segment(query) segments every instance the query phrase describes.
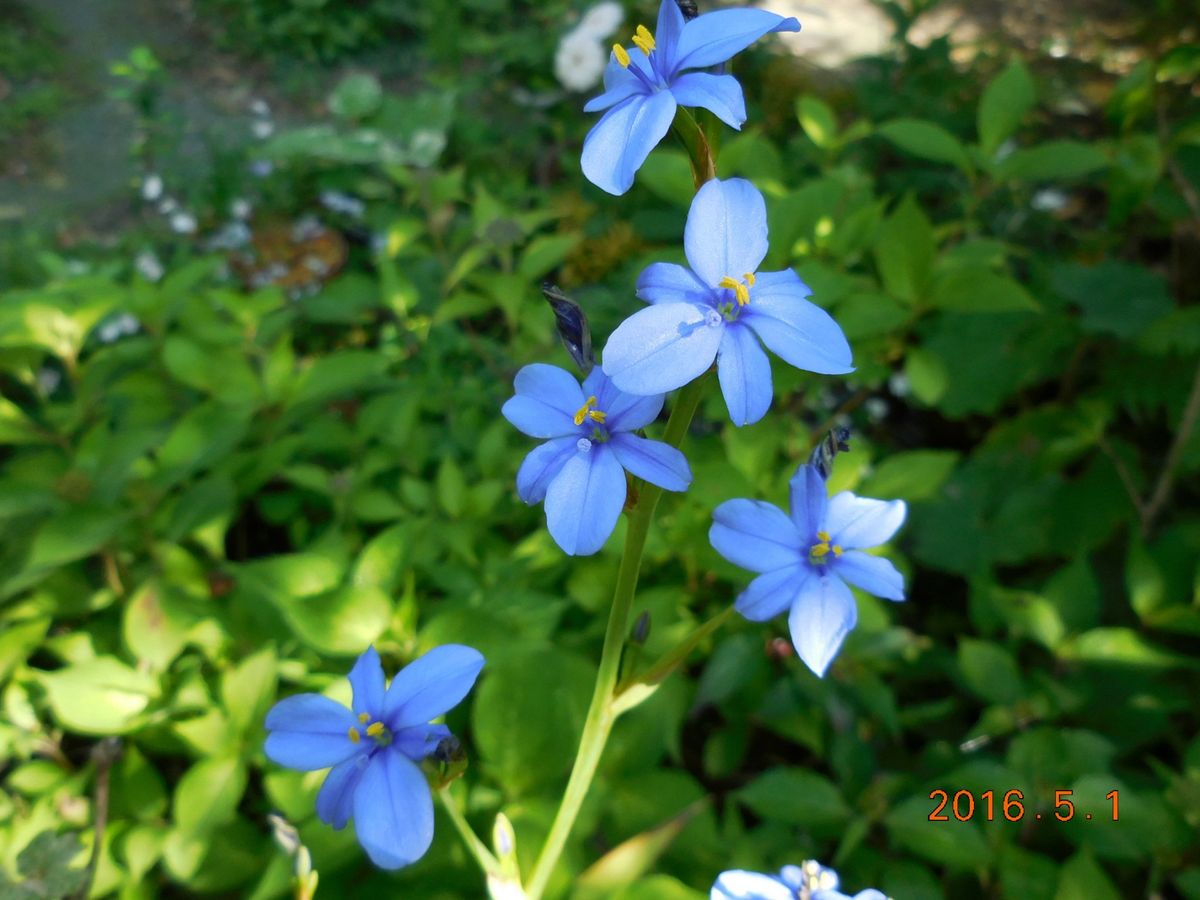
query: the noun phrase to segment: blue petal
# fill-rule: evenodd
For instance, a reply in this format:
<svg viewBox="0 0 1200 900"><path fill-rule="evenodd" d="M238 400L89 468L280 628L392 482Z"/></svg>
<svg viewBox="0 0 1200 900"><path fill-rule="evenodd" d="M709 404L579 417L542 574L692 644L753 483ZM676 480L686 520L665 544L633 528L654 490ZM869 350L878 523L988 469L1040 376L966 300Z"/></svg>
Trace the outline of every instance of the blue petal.
<svg viewBox="0 0 1200 900"><path fill-rule="evenodd" d="M719 382L733 424L739 426L755 423L763 417L771 405L773 393L769 360L751 329L735 324L726 328L717 357Z"/></svg>
<svg viewBox="0 0 1200 900"><path fill-rule="evenodd" d="M343 762L332 768L327 775L317 796L316 805L317 814L321 821L339 830L343 828L352 815L353 809L353 796L369 760L366 755L360 755Z"/></svg>
<svg viewBox="0 0 1200 900"><path fill-rule="evenodd" d="M730 870L720 874L710 891L710 900L795 900L797 894L779 879L767 875L741 870Z"/></svg>
<svg viewBox="0 0 1200 900"><path fill-rule="evenodd" d="M748 620L757 622L766 621L788 610L801 589L803 582L812 576L801 563L767 572L756 577L738 597L735 603L735 609Z"/></svg>
<svg viewBox="0 0 1200 900"><path fill-rule="evenodd" d="M816 533L822 529L824 525L828 500L825 482L816 466L801 463L789 484L791 518L796 525L803 540L807 542L815 538Z"/></svg>
<svg viewBox="0 0 1200 900"><path fill-rule="evenodd" d="M630 433L620 433L613 436L608 445L620 464L633 475L667 490L676 491L685 491L691 483L692 474L684 454L677 449L662 442L646 439Z"/></svg>
<svg viewBox="0 0 1200 900"><path fill-rule="evenodd" d="M887 542L904 522L906 515L906 504L902 500L887 501L858 497L849 492L841 492L830 499L828 511L825 520L825 529L831 536L832 543L840 545L845 549L855 549L875 547Z"/></svg>
<svg viewBox="0 0 1200 900"><path fill-rule="evenodd" d="M679 106L706 108L732 128L738 131L746 120L745 100L740 85L732 75L715 75L710 73L694 72L679 76L671 82L670 89Z"/></svg>
<svg viewBox="0 0 1200 900"><path fill-rule="evenodd" d="M793 643L800 657L817 676L822 678L848 632L853 628L857 620L857 610L851 590L836 575L814 575L805 581L793 605L789 618L789 627Z"/></svg>
<svg viewBox="0 0 1200 900"><path fill-rule="evenodd" d="M707 370L714 360L724 329L724 322L716 311L684 303L665 303L651 306L630 316L612 333L603 352L603 369L619 389L630 393L646 395L659 394L683 386Z"/></svg>
<svg viewBox="0 0 1200 900"><path fill-rule="evenodd" d="M691 68L706 68L724 62L767 33L775 31L800 31L800 26L796 18L785 18L763 10L748 8L738 8L707 13L685 24L669 68L672 73Z"/></svg>
<svg viewBox="0 0 1200 900"><path fill-rule="evenodd" d="M837 890L818 890L812 894L812 900L888 900L887 896L881 892L875 889L867 889L856 894L852 897Z"/></svg>
<svg viewBox="0 0 1200 900"><path fill-rule="evenodd" d="M365 712L374 715L381 711L385 685L385 678L379 655L372 645L357 660L348 677L353 690L352 710L356 714Z"/></svg>
<svg viewBox="0 0 1200 900"><path fill-rule="evenodd" d="M656 54L658 58L670 61L675 55L675 50L685 24L685 20L676 0L662 0L659 11L654 35L656 46Z"/></svg>
<svg viewBox="0 0 1200 900"><path fill-rule="evenodd" d="M523 367L515 376L514 385L517 395L503 405L502 414L518 429L529 436L543 438L555 438L578 431L572 417L583 404L585 399L576 379L561 368L545 364L534 364Z"/></svg>
<svg viewBox="0 0 1200 900"><path fill-rule="evenodd" d="M650 95L635 95L608 110L589 132L585 139L581 159L582 171L586 178L602 190L615 195L622 195L632 186L635 174L651 151L668 131L673 120L677 104L669 91L663 91Z"/></svg>
<svg viewBox="0 0 1200 900"><path fill-rule="evenodd" d="M446 644L432 649L399 671L389 686L384 699L383 718L391 731L426 723L457 705L471 689L484 663L484 658L478 651L464 645Z"/></svg>
<svg viewBox="0 0 1200 900"><path fill-rule="evenodd" d="M351 710L323 695L309 693L291 696L277 703L267 714L265 726L269 733L264 745L264 751L271 760L284 766L305 771L325 768L338 764L359 752L360 745L349 740L348 732L359 724Z"/></svg>
<svg viewBox="0 0 1200 900"><path fill-rule="evenodd" d="M903 576L888 559L867 554L861 551L853 550L845 552L829 564L837 576L873 596L895 601L905 600Z"/></svg>
<svg viewBox="0 0 1200 900"><path fill-rule="evenodd" d="M586 112L594 112L606 109L636 94L646 92L645 84L634 74L616 61L615 54L611 54L604 72L604 93L588 101L582 109Z"/></svg>
<svg viewBox="0 0 1200 900"><path fill-rule="evenodd" d="M375 754L362 776L353 799L353 813L358 840L374 863L384 869L395 869L411 864L425 854L432 841L434 824L431 792L424 775L416 764L400 753L383 751Z"/></svg>
<svg viewBox="0 0 1200 900"><path fill-rule="evenodd" d="M596 408L608 414L604 424L610 433L630 431L643 427L656 419L661 411L665 398L665 394L645 395L629 394L616 387L600 366L596 366L588 376L584 383L585 394L597 396Z"/></svg>
<svg viewBox="0 0 1200 900"><path fill-rule="evenodd" d="M743 312L743 319L758 335L766 346L783 359L797 368L823 374L844 374L853 371L851 350L841 329L829 314L805 298L811 293L807 287L790 269L783 272L761 273L750 293L750 303Z"/></svg>
<svg viewBox="0 0 1200 900"><path fill-rule="evenodd" d="M588 450L579 450L565 465L548 489L545 502L548 530L559 547L569 555L589 555L599 550L612 533L625 501L626 489L624 470L606 444L595 444Z"/></svg>
<svg viewBox="0 0 1200 900"><path fill-rule="evenodd" d="M791 520L774 505L761 501L745 499L734 499L720 504L713 512L714 522L709 531L710 544L729 562L755 572L767 572L792 566L802 561L803 557L800 549L802 539Z"/></svg>
<svg viewBox="0 0 1200 900"><path fill-rule="evenodd" d="M768 251L766 208L761 194L748 180L736 178L727 180L712 179L702 186L694 198L686 221L684 240L686 257L692 269L703 283L713 288L726 276L741 280L745 273L754 273Z"/></svg>
<svg viewBox="0 0 1200 900"><path fill-rule="evenodd" d="M708 305L714 292L696 277L692 271L680 265L669 263L653 263L642 272L637 281L637 297L652 304L663 303L688 303L700 305Z"/></svg>
<svg viewBox="0 0 1200 900"><path fill-rule="evenodd" d="M524 502L531 505L540 502L544 499L549 483L555 478L567 461L576 450L577 435L574 434L553 439L534 448L524 459L518 471L516 481L518 493Z"/></svg>
<svg viewBox="0 0 1200 900"><path fill-rule="evenodd" d="M391 746L412 760L417 761L424 759L437 750L438 744L445 738L451 736L450 730L447 726L440 724L424 724L404 728L393 733L393 742Z"/></svg>

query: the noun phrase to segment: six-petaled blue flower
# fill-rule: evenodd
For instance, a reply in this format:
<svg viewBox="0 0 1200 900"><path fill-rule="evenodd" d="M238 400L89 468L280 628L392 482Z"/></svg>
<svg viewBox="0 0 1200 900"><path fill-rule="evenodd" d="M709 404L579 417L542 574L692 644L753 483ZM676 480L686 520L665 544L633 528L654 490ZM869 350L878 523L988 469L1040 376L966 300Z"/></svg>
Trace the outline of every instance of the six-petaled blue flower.
<svg viewBox="0 0 1200 900"><path fill-rule="evenodd" d="M485 661L475 649L460 645L446 645L433 649L398 672L387 687L378 653L372 647L360 656L348 676L353 689L352 710L323 695L308 693L289 697L276 704L266 716L266 756L282 766L307 771L331 767L317 797L317 813L321 820L339 830L353 817L358 840L374 863L387 870L414 863L429 849L433 835L432 794L419 762L435 751L440 741L451 735L447 726L428 723L457 705L471 689Z"/></svg>
<svg viewBox="0 0 1200 900"><path fill-rule="evenodd" d="M762 195L745 179L710 180L697 192L687 218L683 245L690 268L668 263L653 263L638 277L637 294L652 305L625 320L610 337L604 352L604 370L622 391L650 394L676 389L702 374L716 358L720 385L733 422L739 426L760 420L772 401L772 381L769 361L759 342L795 367L827 375L853 372L850 348L840 328L826 312L806 299L812 293L793 271L756 272L768 250L766 210Z"/></svg>
<svg viewBox="0 0 1200 900"><path fill-rule="evenodd" d="M825 484L814 465L802 464L790 482L791 517L770 503L745 499L730 500L715 508L709 536L713 547L730 562L760 574L736 600L735 609L751 621L765 621L790 609L789 626L792 640L801 659L818 675L822 677L857 618L856 602L846 582L878 597L899 601L904 599L903 577L890 561L861 551L887 542L901 526L906 516L905 502L861 498L844 491L827 500Z"/></svg>
<svg viewBox="0 0 1200 900"><path fill-rule="evenodd" d="M747 118L741 87L732 75L684 71L718 66L770 31L799 31L799 21L757 9L730 9L707 13L686 23L675 0L662 0L655 35L639 25L630 50L616 44L604 75L605 92L587 103L584 111L608 110L586 136L582 154L582 170L590 182L617 196L629 190L637 170L671 126L678 105L705 108L737 130Z"/></svg>
<svg viewBox="0 0 1200 900"><path fill-rule="evenodd" d="M867 889L851 897L839 891L839 878L835 871L810 860L799 866L785 866L777 876L739 870L726 871L719 876L710 891L710 900L888 900L883 893L874 889Z"/></svg>
<svg viewBox="0 0 1200 900"><path fill-rule="evenodd" d="M625 471L665 489L683 492L691 482L691 471L683 454L669 445L637 436L631 432L653 422L663 407L664 395L643 396L624 393L615 387L599 368L594 368L582 385L567 371L544 363L522 367L513 382L517 394L505 403L501 413L527 436L549 439L527 455L517 474L518 495L531 505L544 499L549 532L560 548L570 555L585 555L597 552L613 531L626 499Z"/></svg>

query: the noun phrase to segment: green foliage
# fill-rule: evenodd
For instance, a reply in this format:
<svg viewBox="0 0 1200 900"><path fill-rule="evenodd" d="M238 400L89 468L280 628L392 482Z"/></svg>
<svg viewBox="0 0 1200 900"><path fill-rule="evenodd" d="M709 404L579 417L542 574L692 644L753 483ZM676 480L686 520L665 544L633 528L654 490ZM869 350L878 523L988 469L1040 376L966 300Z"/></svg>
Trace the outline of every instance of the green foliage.
<svg viewBox="0 0 1200 900"><path fill-rule="evenodd" d="M851 338L857 372L836 382L776 366L776 412L752 429L733 429L713 394L684 446L697 480L688 495L665 498L650 538L634 615L650 615L647 643L626 653L624 676L646 669L734 600L746 576L719 559L705 538L714 504L743 495L784 503L787 478L833 422L852 425L852 451L837 459L834 488L908 501L911 517L888 553L905 572L909 600L901 606L859 596L859 623L826 681L816 680L786 651L786 624L732 621L702 639L677 673L634 698L617 724L551 893L637 898L703 896L716 872L820 858L898 898L1199 896L1200 700L1197 691L1200 430L1180 425L1196 403L1197 305L1193 211L1181 197L1200 184L1194 46L1180 45L1128 73L1086 130L1056 114L1060 78L1042 62L980 59L961 72L938 44L865 63L848 96L782 85L750 55L740 73L747 97L769 96L786 117L725 138L719 173L752 176L768 194L773 268L795 267ZM329 896L477 896L482 882L440 811L436 844L421 864L393 875L370 870L351 836L318 823L312 804L322 777L270 766L262 754L263 714L279 697L310 690L345 699L350 660L373 642L392 670L437 643L475 645L489 660L475 695L449 717L471 764L454 788L475 831L488 835L499 812L511 819L523 873L549 827L579 736L614 580L620 534L596 558L564 559L512 487L527 442L498 415L518 366L543 359L565 366L538 283L554 279L586 308L598 344L633 307L631 283L649 261L681 259L679 237L693 186L684 154L657 149L628 197L606 203L579 189L576 152L589 123L574 103L518 107L515 94L547 86L554 4L507 30L504 3L436 5L427 64L446 63L425 90L400 94L366 72L345 77L327 98L328 119L282 131L259 149L281 168L267 188L282 218L308 209L323 189L347 190L365 202L342 271L304 293L242 286L215 252L180 253L154 285L107 257L70 265L56 252L30 253L22 271L41 271L0 295L0 753L0 873L14 884L54 871L60 897L77 889L101 775L88 747L119 734L93 896L212 893L282 897L297 863L271 840L270 811L294 823ZM333 59L381 38L409 5L222 0L249 45ZM972 792L972 820L930 821L935 791ZM127 311L141 323L137 333L106 343L103 325ZM1076 820L1055 821L1055 791L1072 791ZM1022 821L1004 819L1003 796L1022 791Z"/></svg>

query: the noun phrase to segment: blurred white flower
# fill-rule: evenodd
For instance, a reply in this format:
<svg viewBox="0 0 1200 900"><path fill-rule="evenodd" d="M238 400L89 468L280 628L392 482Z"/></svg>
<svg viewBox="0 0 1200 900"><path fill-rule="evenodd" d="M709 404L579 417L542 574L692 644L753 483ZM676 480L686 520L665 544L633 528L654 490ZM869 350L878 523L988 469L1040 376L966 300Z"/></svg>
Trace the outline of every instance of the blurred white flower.
<svg viewBox="0 0 1200 900"><path fill-rule="evenodd" d="M608 52L596 37L589 33L576 29L563 36L558 46L555 57L555 74L561 84L570 91L581 92L587 91L594 87L601 79L607 62Z"/></svg>
<svg viewBox="0 0 1200 900"><path fill-rule="evenodd" d="M1055 212L1066 206L1069 200L1069 194L1057 188L1047 188L1038 191L1031 199L1031 206L1038 211L1049 212Z"/></svg>
<svg viewBox="0 0 1200 900"><path fill-rule="evenodd" d="M587 34L599 41L604 41L617 31L624 19L624 11L620 3L610 2L601 2L587 11L582 18L576 30Z"/></svg>
<svg viewBox="0 0 1200 900"><path fill-rule="evenodd" d="M271 136L274 131L274 125L271 120L255 120L252 125L252 132L255 138L263 140Z"/></svg>
<svg viewBox="0 0 1200 900"><path fill-rule="evenodd" d="M54 393L62 380L62 376L60 372L55 369L44 367L38 370L35 377L38 386L44 396L48 396Z"/></svg>
<svg viewBox="0 0 1200 900"><path fill-rule="evenodd" d="M254 160L250 165L250 170L253 175L260 178L264 178L268 176L272 173L274 168L273 163L269 160Z"/></svg>
<svg viewBox="0 0 1200 900"><path fill-rule="evenodd" d="M898 398L902 398L908 395L911 391L911 385L908 376L901 372L895 372L888 378L888 389L891 394Z"/></svg>
<svg viewBox="0 0 1200 900"><path fill-rule="evenodd" d="M341 191L331 190L325 190L320 193L319 198L322 205L334 212L351 216L357 218L362 216L365 211L365 203L358 198Z"/></svg>
<svg viewBox="0 0 1200 900"><path fill-rule="evenodd" d="M249 218L252 212L252 207L250 202L243 198L239 198L232 201L230 205L230 213L233 218L240 220L245 220Z"/></svg>
<svg viewBox="0 0 1200 900"><path fill-rule="evenodd" d="M143 199L148 202L154 202L161 196L164 185L163 180L158 174L152 174L143 179L141 194Z"/></svg>
<svg viewBox="0 0 1200 900"><path fill-rule="evenodd" d="M270 106L262 99L255 99L248 105L251 113L260 117L269 117L271 114Z"/></svg>
<svg viewBox="0 0 1200 900"><path fill-rule="evenodd" d="M179 234L194 234L197 228L197 221L194 215L186 211L180 211L173 214L170 219L170 226L172 230Z"/></svg>
<svg viewBox="0 0 1200 900"><path fill-rule="evenodd" d="M885 418L888 412L888 405L886 401L879 397L870 397L864 403L864 409L869 419L873 422L877 422Z"/></svg>
<svg viewBox="0 0 1200 900"><path fill-rule="evenodd" d="M122 312L103 324L97 331L97 337L102 343L109 344L113 343L122 337L136 333L140 326L138 320L131 314L127 312Z"/></svg>
<svg viewBox="0 0 1200 900"><path fill-rule="evenodd" d="M158 282L164 276L164 267L154 252L150 250L144 250L135 257L135 270L150 282Z"/></svg>

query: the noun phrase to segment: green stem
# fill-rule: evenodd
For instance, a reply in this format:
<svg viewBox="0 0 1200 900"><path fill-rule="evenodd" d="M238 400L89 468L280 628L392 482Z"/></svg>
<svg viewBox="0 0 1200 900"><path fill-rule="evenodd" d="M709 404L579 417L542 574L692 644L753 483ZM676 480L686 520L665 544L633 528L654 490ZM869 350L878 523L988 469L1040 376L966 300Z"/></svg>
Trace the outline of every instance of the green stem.
<svg viewBox="0 0 1200 900"><path fill-rule="evenodd" d="M437 792L445 810L469 851L474 857L487 875L498 875L501 871L500 863L478 836L474 832L449 794L449 789L443 789Z"/></svg>
<svg viewBox="0 0 1200 900"><path fill-rule="evenodd" d="M629 516L625 543L594 689L574 764L563 798L540 855L532 871L526 891L529 900L540 900L561 854L592 782L615 718L613 702L623 648L627 637L629 617L635 595L646 538L662 489L649 483L639 482L640 494L637 504ZM710 373L706 373L680 390L666 427L664 442L678 448L691 422Z"/></svg>
<svg viewBox="0 0 1200 900"><path fill-rule="evenodd" d="M699 643L719 628L734 615L734 606L727 606L719 613L696 628L678 645L658 659L654 664L644 671L630 676L617 689L618 697L637 684L653 685L662 681L687 658Z"/></svg>

